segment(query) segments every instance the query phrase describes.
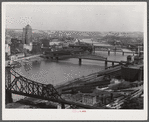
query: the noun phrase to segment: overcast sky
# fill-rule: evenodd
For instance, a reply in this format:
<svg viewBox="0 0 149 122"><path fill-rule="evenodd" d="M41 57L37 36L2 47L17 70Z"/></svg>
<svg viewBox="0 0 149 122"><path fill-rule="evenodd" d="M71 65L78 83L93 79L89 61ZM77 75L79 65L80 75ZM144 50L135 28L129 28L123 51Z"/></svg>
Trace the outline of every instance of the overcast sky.
<svg viewBox="0 0 149 122"><path fill-rule="evenodd" d="M126 31L143 31L144 9L144 5L140 4L136 5L47 5L35 4L37 5L13 4L11 5L6 5L5 13L6 24L6 28L21 29L28 24L30 24L33 29L44 30L67 30L86 31Z"/></svg>

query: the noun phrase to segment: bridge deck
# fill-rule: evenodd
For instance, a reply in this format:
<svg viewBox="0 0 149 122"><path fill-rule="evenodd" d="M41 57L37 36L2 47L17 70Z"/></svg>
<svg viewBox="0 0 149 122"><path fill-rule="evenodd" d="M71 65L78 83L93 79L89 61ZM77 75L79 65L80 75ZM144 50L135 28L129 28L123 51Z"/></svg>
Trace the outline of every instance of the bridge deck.
<svg viewBox="0 0 149 122"><path fill-rule="evenodd" d="M98 60L106 60L108 58L98 55L81 55L76 57L79 57L77 58L85 59Z"/></svg>
<svg viewBox="0 0 149 122"><path fill-rule="evenodd" d="M78 56L77 58L83 59L92 60L104 61L118 63L126 63L126 61L119 61L107 60L107 58L105 57L93 55L86 55L88 56L84 55L86 56Z"/></svg>

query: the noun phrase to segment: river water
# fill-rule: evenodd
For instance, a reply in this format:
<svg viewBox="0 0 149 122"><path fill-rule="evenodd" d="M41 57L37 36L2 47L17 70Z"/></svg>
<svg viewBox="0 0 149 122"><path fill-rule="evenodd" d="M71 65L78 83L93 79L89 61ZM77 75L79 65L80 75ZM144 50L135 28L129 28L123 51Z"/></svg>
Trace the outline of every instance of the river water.
<svg viewBox="0 0 149 122"><path fill-rule="evenodd" d="M48 84L53 84L55 87L55 85L64 83L73 79L88 75L92 73L100 71L104 69L105 62L100 61L88 60L82 60L82 65L79 65L78 60L79 59L72 58L70 59L61 60L57 62L51 61L44 59L38 62L22 62L22 67L16 69L17 72L27 78L41 83ZM126 61L128 55L131 55L129 54L125 54L123 57L121 52L117 52L116 55L113 53L109 54L111 55L109 57L107 51L96 51L95 54L103 55L104 56L108 58L108 60L122 61L120 60ZM17 95L13 94L12 96L14 101L24 98L24 96ZM111 66L111 63L108 63L108 66Z"/></svg>

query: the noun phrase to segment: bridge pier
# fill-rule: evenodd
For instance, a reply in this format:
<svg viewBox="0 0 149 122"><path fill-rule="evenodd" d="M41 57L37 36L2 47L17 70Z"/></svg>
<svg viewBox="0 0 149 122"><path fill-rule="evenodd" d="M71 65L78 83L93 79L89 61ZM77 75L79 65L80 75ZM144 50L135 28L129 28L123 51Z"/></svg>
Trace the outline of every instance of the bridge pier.
<svg viewBox="0 0 149 122"><path fill-rule="evenodd" d="M13 102L12 95L11 91L7 90L5 90L5 104L12 103Z"/></svg>
<svg viewBox="0 0 149 122"><path fill-rule="evenodd" d="M114 62L112 62L112 66L114 66Z"/></svg>
<svg viewBox="0 0 149 122"><path fill-rule="evenodd" d="M83 64L82 63L82 59L80 57L79 59L79 65Z"/></svg>
<svg viewBox="0 0 149 122"><path fill-rule="evenodd" d="M8 86L6 87L5 85L5 104L13 102L11 90L11 73L10 72L11 68L12 67L8 66L4 69L6 70L5 73L5 84Z"/></svg>

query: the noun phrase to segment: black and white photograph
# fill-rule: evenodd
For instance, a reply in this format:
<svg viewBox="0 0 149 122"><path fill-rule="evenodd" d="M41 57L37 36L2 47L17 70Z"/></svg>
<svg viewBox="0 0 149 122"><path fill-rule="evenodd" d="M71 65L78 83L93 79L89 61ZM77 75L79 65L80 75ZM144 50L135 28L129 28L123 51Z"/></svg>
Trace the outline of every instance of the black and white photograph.
<svg viewBox="0 0 149 122"><path fill-rule="evenodd" d="M147 73L147 3L143 2L2 2L2 67L3 71L2 78L2 95L3 119L7 120L11 119L14 120L64 120L117 120L121 119L126 120L127 118L133 120L145 120L147 117L147 88L148 84Z"/></svg>

